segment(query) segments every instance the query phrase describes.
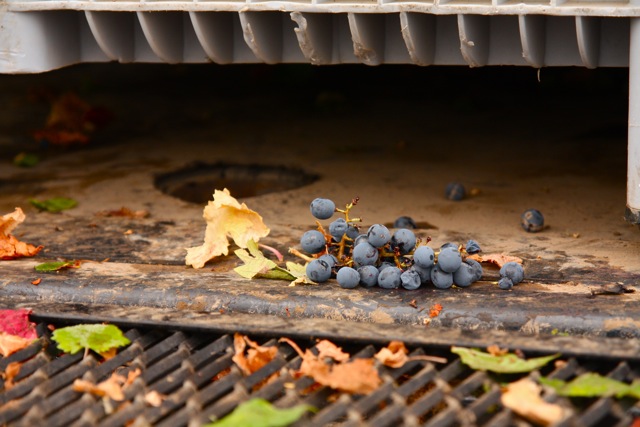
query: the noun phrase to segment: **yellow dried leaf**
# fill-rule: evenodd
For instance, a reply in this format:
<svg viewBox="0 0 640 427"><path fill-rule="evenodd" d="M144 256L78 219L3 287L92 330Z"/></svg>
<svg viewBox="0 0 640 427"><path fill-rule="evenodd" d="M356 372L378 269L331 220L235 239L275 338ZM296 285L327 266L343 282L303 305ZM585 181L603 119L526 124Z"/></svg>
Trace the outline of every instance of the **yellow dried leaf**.
<svg viewBox="0 0 640 427"><path fill-rule="evenodd" d="M408 351L403 342L397 341L391 341L387 347L381 349L379 352L374 355L374 358L384 365L394 368L398 368L404 365L408 360L407 355Z"/></svg>
<svg viewBox="0 0 640 427"><path fill-rule="evenodd" d="M13 381L19 373L23 363L19 362L12 362L7 365L4 373L2 375L5 381L4 386L5 390L11 389L14 385Z"/></svg>
<svg viewBox="0 0 640 427"><path fill-rule="evenodd" d="M0 332L0 353L2 356L7 357L12 354L25 348L34 341L32 339L24 338L19 336L11 335L4 332Z"/></svg>
<svg viewBox="0 0 640 427"><path fill-rule="evenodd" d="M541 387L529 378L524 378L507 386L501 397L502 404L519 415L537 424L545 426L559 422L565 417L565 409L558 405L546 402L540 396Z"/></svg>
<svg viewBox="0 0 640 427"><path fill-rule="evenodd" d="M166 396L165 396L154 390L155 391L148 392L144 397L145 402L151 406L156 407L160 407Z"/></svg>
<svg viewBox="0 0 640 427"><path fill-rule="evenodd" d="M198 268L202 268L206 262L220 255L227 255L229 244L228 237L232 238L236 245L242 248L247 248L247 242L251 240L256 242L269 234L270 230L264 223L261 216L247 207L244 203L240 204L237 200L230 195L226 187L223 191L215 190L213 198L204 209L203 216L207 223L203 245L187 249L186 264Z"/></svg>
<svg viewBox="0 0 640 427"><path fill-rule="evenodd" d="M37 247L20 241L11 234L14 229L25 220L26 216L20 207L16 207L13 212L0 217L0 260L10 260L22 257L28 257L35 256L44 247L42 246Z"/></svg>
<svg viewBox="0 0 640 427"><path fill-rule="evenodd" d="M337 346L333 343L327 340L321 340L315 345L319 353L317 357L321 360L325 358L325 357L329 357L339 362L343 362L347 361L351 356L347 353L343 352L341 348Z"/></svg>
<svg viewBox="0 0 640 427"><path fill-rule="evenodd" d="M234 347L235 353L232 359L238 366L245 375L250 375L260 369L272 360L277 355L277 347L273 346L269 347L262 347L241 334L237 333L234 336ZM247 344L251 347L247 352L247 356L244 355Z"/></svg>
<svg viewBox="0 0 640 427"><path fill-rule="evenodd" d="M87 392L100 397L106 396L116 401L123 401L125 397L121 386L126 382L126 378L118 374L114 373L106 380L96 385L86 380L76 379L72 386L73 390L79 392Z"/></svg>

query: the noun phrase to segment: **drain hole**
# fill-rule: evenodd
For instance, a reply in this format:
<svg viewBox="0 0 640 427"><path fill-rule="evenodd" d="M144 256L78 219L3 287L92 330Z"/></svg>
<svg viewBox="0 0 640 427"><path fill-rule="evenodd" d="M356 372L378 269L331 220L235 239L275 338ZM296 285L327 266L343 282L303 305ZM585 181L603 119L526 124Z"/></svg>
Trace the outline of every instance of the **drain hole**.
<svg viewBox="0 0 640 427"><path fill-rule="evenodd" d="M164 193L188 202L202 204L210 200L215 189L227 188L235 198L246 198L298 188L312 183L318 179L317 175L308 174L301 170L279 166L251 165L242 165L222 163L208 164L198 162L175 171L157 176L155 180L155 187Z"/></svg>

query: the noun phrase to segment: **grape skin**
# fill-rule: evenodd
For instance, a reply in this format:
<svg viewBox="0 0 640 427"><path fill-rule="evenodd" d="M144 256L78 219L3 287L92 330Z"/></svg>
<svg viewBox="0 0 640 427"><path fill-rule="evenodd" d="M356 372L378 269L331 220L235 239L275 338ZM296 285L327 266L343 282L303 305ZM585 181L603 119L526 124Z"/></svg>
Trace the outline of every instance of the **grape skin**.
<svg viewBox="0 0 640 427"><path fill-rule="evenodd" d="M522 214L521 219L521 224L524 230L528 232L538 232L543 230L544 226L544 216L539 210L535 209L528 209Z"/></svg>
<svg viewBox="0 0 640 427"><path fill-rule="evenodd" d="M472 254L476 253L481 252L481 249L479 243L474 240L469 240L466 244L465 249L467 253Z"/></svg>
<svg viewBox="0 0 640 427"><path fill-rule="evenodd" d="M428 246L420 246L414 251L413 257L415 264L423 268L429 268L434 265L435 255L433 249Z"/></svg>
<svg viewBox="0 0 640 427"><path fill-rule="evenodd" d="M419 288L422 282L420 276L416 270L409 269L401 274L400 279L401 279L401 283L404 288L408 290L414 290Z"/></svg>
<svg viewBox="0 0 640 427"><path fill-rule="evenodd" d="M370 244L366 242L361 243L353 249L352 257L357 266L374 265L378 259L378 250Z"/></svg>
<svg viewBox="0 0 640 427"><path fill-rule="evenodd" d="M323 198L316 198L311 202L310 207L311 212L314 217L321 220L330 219L335 211L335 203L329 199Z"/></svg>
<svg viewBox="0 0 640 427"><path fill-rule="evenodd" d="M334 255L330 254L326 254L321 256L317 259L325 261L329 266L331 268L335 267L338 262L337 258Z"/></svg>
<svg viewBox="0 0 640 427"><path fill-rule="evenodd" d="M440 253L438 257L438 262L437 264L441 271L448 273L452 273L458 269L462 263L460 252L456 248L448 247L443 249Z"/></svg>
<svg viewBox="0 0 640 427"><path fill-rule="evenodd" d="M348 229L348 224L344 218L338 218L338 219L330 223L329 227L329 231L331 235L336 242L339 242Z"/></svg>
<svg viewBox="0 0 640 427"><path fill-rule="evenodd" d="M358 286L360 280L360 276L358 272L354 269L350 267L342 267L338 272L336 278L339 284L343 288L348 289L352 289Z"/></svg>
<svg viewBox="0 0 640 427"><path fill-rule="evenodd" d="M433 267L426 268L422 267L417 264L415 264L410 268L417 272L421 280L421 283L424 284L430 281L431 280L430 275L431 275L431 271Z"/></svg>
<svg viewBox="0 0 640 427"><path fill-rule="evenodd" d="M514 262L506 262L500 270L501 277L505 277L509 278L514 285L519 284L524 278L524 270L521 264Z"/></svg>
<svg viewBox="0 0 640 427"><path fill-rule="evenodd" d="M464 186L457 182L451 182L446 186L445 193L446 198L453 201L459 201L465 198L466 194L466 190Z"/></svg>
<svg viewBox="0 0 640 427"><path fill-rule="evenodd" d="M303 250L308 253L313 254L321 252L324 248L327 242L323 234L316 230L310 230L305 232L301 238L300 243Z"/></svg>
<svg viewBox="0 0 640 427"><path fill-rule="evenodd" d="M389 267L381 271L378 277L378 283L379 287L387 289L396 289L400 286L401 282L401 278L402 270L396 267Z"/></svg>
<svg viewBox="0 0 640 427"><path fill-rule="evenodd" d="M315 282L319 283L326 282L331 276L331 269L327 262L319 259L315 259L307 264L306 269L306 274L309 279Z"/></svg>
<svg viewBox="0 0 640 427"><path fill-rule="evenodd" d="M512 289L514 285L512 281L508 278L507 277L503 277L499 280L498 284L500 289L504 290L508 290Z"/></svg>
<svg viewBox="0 0 640 427"><path fill-rule="evenodd" d="M400 229L393 233L391 240L391 244L392 248L398 247L400 250L400 254L406 254L410 252L415 248L416 242L416 237L414 233L410 230L406 229Z"/></svg>
<svg viewBox="0 0 640 427"><path fill-rule="evenodd" d="M389 231L387 227L381 224L374 224L369 228L367 233L368 241L371 245L378 248L383 246L387 244L391 240L391 236Z"/></svg>
<svg viewBox="0 0 640 427"><path fill-rule="evenodd" d="M361 267L357 270L360 276L360 282L366 287L372 287L377 285L377 281L379 273L379 270L373 265L367 265Z"/></svg>
<svg viewBox="0 0 640 427"><path fill-rule="evenodd" d="M453 286L453 277L452 273L445 272L440 269L439 265L437 265L432 268L431 273L431 281L437 288L442 289L447 289Z"/></svg>
<svg viewBox="0 0 640 427"><path fill-rule="evenodd" d="M453 280L455 285L459 287L468 287L473 283L475 275L473 269L473 267L465 262L463 262L459 268L453 273Z"/></svg>
<svg viewBox="0 0 640 427"><path fill-rule="evenodd" d="M397 218L394 222L393 227L395 228L416 229L417 225L415 221L410 217L406 216L402 216Z"/></svg>

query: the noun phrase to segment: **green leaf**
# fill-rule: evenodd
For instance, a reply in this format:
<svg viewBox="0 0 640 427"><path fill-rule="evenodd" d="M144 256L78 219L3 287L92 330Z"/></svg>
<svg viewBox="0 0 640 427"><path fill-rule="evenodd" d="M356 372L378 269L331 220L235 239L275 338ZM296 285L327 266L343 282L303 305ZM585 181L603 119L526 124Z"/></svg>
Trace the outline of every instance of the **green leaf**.
<svg viewBox="0 0 640 427"><path fill-rule="evenodd" d="M452 352L459 355L463 363L476 370L489 371L500 373L521 373L528 372L541 367L560 356L559 354L529 359L525 360L512 353L496 356L490 354L476 349L471 349L459 347L451 347Z"/></svg>
<svg viewBox="0 0 640 427"><path fill-rule="evenodd" d="M67 210L77 206L77 201L73 199L60 197L55 197L57 198L53 198L41 201L34 199L30 199L29 202L34 206L40 210L55 213L59 212L63 210Z"/></svg>
<svg viewBox="0 0 640 427"><path fill-rule="evenodd" d="M61 328L54 331L51 338L56 341L58 347L66 353L73 354L88 348L98 353L103 353L117 347L121 347L130 344L129 340L116 325L86 324L79 325Z"/></svg>
<svg viewBox="0 0 640 427"><path fill-rule="evenodd" d="M243 277L250 279L258 277L263 278L283 280L294 280L296 277L286 270L280 267L273 261L265 257L259 249L256 243L252 239L248 243L248 250L241 249L234 251L235 255L239 257L245 264L234 269L234 270Z"/></svg>
<svg viewBox="0 0 640 427"><path fill-rule="evenodd" d="M539 379L540 383L552 387L560 395L570 397L593 397L614 396L618 397L631 396L640 399L640 383L634 383L630 385L614 379L602 376L596 373L585 373L568 382L556 379L544 378Z"/></svg>
<svg viewBox="0 0 640 427"><path fill-rule="evenodd" d="M13 161L14 165L21 167L31 167L36 165L39 161L39 157L33 154L22 152L14 157Z"/></svg>
<svg viewBox="0 0 640 427"><path fill-rule="evenodd" d="M297 278L298 278L302 277L306 275L306 267L307 266L288 261L286 264L287 269L291 274Z"/></svg>
<svg viewBox="0 0 640 427"><path fill-rule="evenodd" d="M63 261L61 262L49 262L40 264L35 266L34 269L38 272L53 272L58 271L62 269L69 268L78 268L79 264L75 261Z"/></svg>
<svg viewBox="0 0 640 427"><path fill-rule="evenodd" d="M286 409L279 409L275 407L267 400L258 398L254 398L241 404L230 414L219 420L205 425L204 427L285 427L295 422L306 412L314 408L307 405L300 405Z"/></svg>

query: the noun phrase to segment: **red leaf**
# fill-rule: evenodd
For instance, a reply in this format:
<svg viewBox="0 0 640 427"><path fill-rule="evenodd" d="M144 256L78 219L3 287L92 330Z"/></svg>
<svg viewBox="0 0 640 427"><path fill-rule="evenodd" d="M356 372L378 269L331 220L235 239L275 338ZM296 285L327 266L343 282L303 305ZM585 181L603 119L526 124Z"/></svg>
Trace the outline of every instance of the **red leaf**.
<svg viewBox="0 0 640 427"><path fill-rule="evenodd" d="M16 310L0 310L0 332L4 332L8 334L32 340L37 339L37 335L35 327L35 323L29 321L29 315L32 310L21 309Z"/></svg>

